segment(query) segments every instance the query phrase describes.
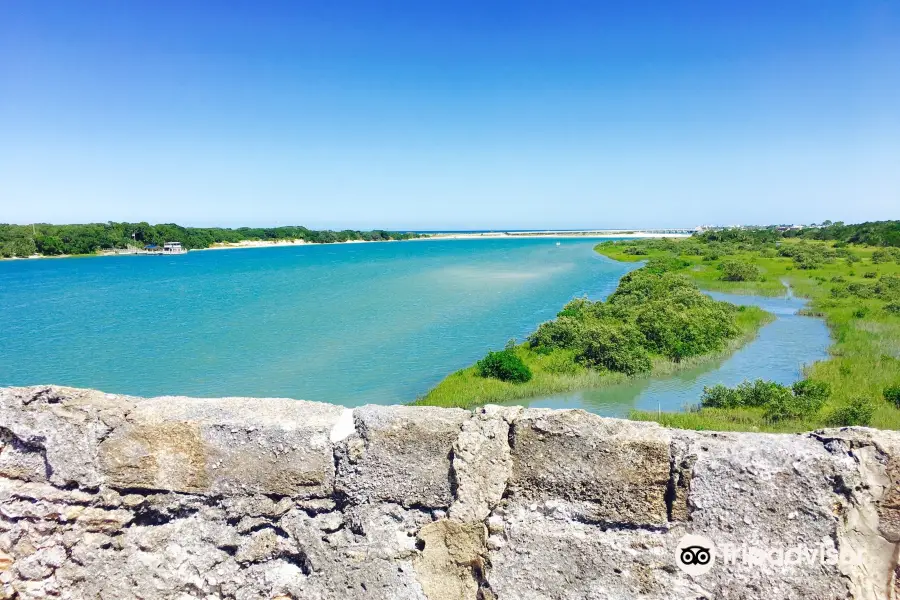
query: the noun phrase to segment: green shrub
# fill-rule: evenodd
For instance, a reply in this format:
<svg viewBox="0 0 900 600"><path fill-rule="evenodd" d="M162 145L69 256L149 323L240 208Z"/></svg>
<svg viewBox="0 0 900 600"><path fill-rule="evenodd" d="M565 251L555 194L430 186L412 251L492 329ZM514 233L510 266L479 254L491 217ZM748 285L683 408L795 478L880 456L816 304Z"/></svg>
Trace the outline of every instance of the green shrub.
<svg viewBox="0 0 900 600"><path fill-rule="evenodd" d="M818 405L815 410L818 410L827 400L830 395L831 391L830 385L826 382L807 379L795 382L792 386L792 393L797 396L802 396L806 398L811 402Z"/></svg>
<svg viewBox="0 0 900 600"><path fill-rule="evenodd" d="M704 293L687 277L674 271L683 269L687 262L674 256L651 259L646 266L631 272L620 280L617 290L604 302L579 298L568 303L554 320L541 324L527 341L537 354L548 355L555 349L573 350L577 363L590 368L599 367L631 375L649 370L652 365L652 355L659 355L676 360L721 349L727 341L740 333L737 318L738 309L728 303L716 301Z"/></svg>
<svg viewBox="0 0 900 600"><path fill-rule="evenodd" d="M543 323L537 329L528 339L530 346L537 349L546 348L573 348L579 344L585 329L583 322L574 316L564 315L554 320Z"/></svg>
<svg viewBox="0 0 900 600"><path fill-rule="evenodd" d="M833 426L843 427L848 426L868 426L876 408L873 402L867 398L857 397L850 400L848 404L834 410L829 417L828 423Z"/></svg>
<svg viewBox="0 0 900 600"><path fill-rule="evenodd" d="M679 258L675 256L663 256L650 259L642 270L649 273L658 274L669 272L673 272L691 266L690 262Z"/></svg>
<svg viewBox="0 0 900 600"><path fill-rule="evenodd" d="M873 252L871 257L872 263L877 264L887 262L891 260L891 256L889 252L883 249L880 249Z"/></svg>
<svg viewBox="0 0 900 600"><path fill-rule="evenodd" d="M630 246L623 249L623 254L632 255L648 255L648 250L642 247L638 246Z"/></svg>
<svg viewBox="0 0 900 600"><path fill-rule="evenodd" d="M885 311L892 314L900 314L900 302L891 302L884 306Z"/></svg>
<svg viewBox="0 0 900 600"><path fill-rule="evenodd" d="M582 315L587 307L588 307L592 304L587 298L583 297L574 299L567 303L557 315L557 317L569 316L573 317L577 317Z"/></svg>
<svg viewBox="0 0 900 600"><path fill-rule="evenodd" d="M873 290L874 294L885 301L896 301L900 300L900 276L896 275L883 275L878 282L874 285Z"/></svg>
<svg viewBox="0 0 900 600"><path fill-rule="evenodd" d="M734 320L734 310L708 298L700 299L685 295L665 301L649 301L636 310L635 323L644 335L648 349L673 360L679 361L684 358L703 354L723 348L726 340L735 336L738 330Z"/></svg>
<svg viewBox="0 0 900 600"><path fill-rule="evenodd" d="M774 389L770 392L769 397L764 406L764 415L766 419L776 422L784 420L797 419L817 412L821 405L816 403L806 396L799 396L792 394L790 389L782 387Z"/></svg>
<svg viewBox="0 0 900 600"><path fill-rule="evenodd" d="M857 297L864 299L871 298L875 293L874 286L870 284L866 284L857 282L848 284L847 288L850 293Z"/></svg>
<svg viewBox="0 0 900 600"><path fill-rule="evenodd" d="M900 384L896 384L891 386L884 388L883 393L884 399L896 407L900 409Z"/></svg>
<svg viewBox="0 0 900 600"><path fill-rule="evenodd" d="M791 395L791 390L785 386L772 381L765 381L760 378L752 382L746 380L734 388L729 388L720 384L710 387L705 387L700 402L704 406L723 408L756 407L761 407L773 399L786 393Z"/></svg>
<svg viewBox="0 0 900 600"><path fill-rule="evenodd" d="M702 407L721 408L735 408L760 407L764 409L764 416L771 421L797 419L813 415L820 410L830 395L830 388L827 383L810 380L798 381L790 388L772 381L758 379L752 382L744 381L733 389L720 384L710 387L704 387L701 403Z"/></svg>
<svg viewBox="0 0 900 600"><path fill-rule="evenodd" d="M603 367L609 370L632 375L650 370L653 365L647 351L643 346L644 338L640 331L630 323L601 323L585 331L582 342L582 346L577 358L580 363L590 367Z"/></svg>
<svg viewBox="0 0 900 600"><path fill-rule="evenodd" d="M869 308L867 307L861 307L854 310L853 315L856 318L862 318L866 317L869 313Z"/></svg>
<svg viewBox="0 0 900 600"><path fill-rule="evenodd" d="M865 278L872 279L877 278L878 274L877 272L873 271L869 271L864 273L863 277Z"/></svg>
<svg viewBox="0 0 900 600"><path fill-rule="evenodd" d="M820 246L814 246L804 243L793 245L784 245L779 250L779 254L783 256L792 258L796 266L801 269L808 270L815 269L821 267L823 263L833 262L837 254L833 249L827 249Z"/></svg>
<svg viewBox="0 0 900 600"><path fill-rule="evenodd" d="M777 396L789 390L787 387L772 381L766 381L761 379L757 379L753 382L745 381L738 385L736 389L741 399L741 405L751 407L761 407Z"/></svg>
<svg viewBox="0 0 900 600"><path fill-rule="evenodd" d="M507 349L499 352L489 351L487 355L476 363L477 372L480 376L494 378L509 382L522 383L529 381L532 377L532 373L528 366L517 356L513 350Z"/></svg>
<svg viewBox="0 0 900 600"><path fill-rule="evenodd" d="M721 384L717 384L710 387L704 386L700 404L704 407L717 408L735 408L740 406L740 398L736 390Z"/></svg>
<svg viewBox="0 0 900 600"><path fill-rule="evenodd" d="M722 280L738 282L741 281L754 281L758 280L760 276L760 269L755 265L741 261L733 260L727 260L722 263L720 267L722 271Z"/></svg>

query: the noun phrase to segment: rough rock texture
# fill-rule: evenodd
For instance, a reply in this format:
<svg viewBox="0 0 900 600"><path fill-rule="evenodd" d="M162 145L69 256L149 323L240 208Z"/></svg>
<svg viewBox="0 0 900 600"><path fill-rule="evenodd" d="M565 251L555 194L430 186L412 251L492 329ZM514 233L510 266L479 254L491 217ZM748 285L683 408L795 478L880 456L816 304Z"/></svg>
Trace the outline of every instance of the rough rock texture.
<svg viewBox="0 0 900 600"><path fill-rule="evenodd" d="M421 600L703 598L900 599L897 577L900 536L900 433L859 428L781 435L686 432L570 411L492 407L476 410L370 406L354 409L283 399L141 399L59 387L0 388L0 598L181 599L411 599ZM676 566L676 546L688 532L712 539L718 557L709 573L691 577Z"/></svg>

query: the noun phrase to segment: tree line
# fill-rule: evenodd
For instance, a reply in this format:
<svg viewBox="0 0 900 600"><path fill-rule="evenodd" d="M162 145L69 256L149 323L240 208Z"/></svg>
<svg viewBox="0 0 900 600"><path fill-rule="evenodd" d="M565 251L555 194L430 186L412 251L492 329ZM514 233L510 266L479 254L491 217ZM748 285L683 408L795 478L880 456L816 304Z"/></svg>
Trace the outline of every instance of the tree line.
<svg viewBox="0 0 900 600"><path fill-rule="evenodd" d="M852 244L892 247L900 247L900 220L891 220L854 224L826 221L820 225L806 227L798 229L779 230L777 226L746 228L733 228L707 231L694 235L696 239L705 242L740 243L761 244L777 241L782 238L799 238L826 241L833 241Z"/></svg>
<svg viewBox="0 0 900 600"><path fill-rule="evenodd" d="M826 221L823 225L813 228L806 228L799 230L789 230L784 232L784 237L798 237L819 240L830 240L848 243L876 246L900 247L900 221L894 220L890 221L880 221L846 225L842 222L833 223Z"/></svg>
<svg viewBox="0 0 900 600"><path fill-rule="evenodd" d="M333 243L357 240L370 241L399 240L421 237L417 233L395 232L380 230L365 231L351 230L313 230L300 226L293 226L258 228L206 228L186 227L175 224L124 223L110 222L102 223L60 225L44 224L24 225L0 224L0 257L25 257L37 254L49 256L91 254L101 250L123 249L132 246L160 245L166 242L179 242L187 249L207 248L218 243L231 243L243 241L258 241L301 240L312 243Z"/></svg>

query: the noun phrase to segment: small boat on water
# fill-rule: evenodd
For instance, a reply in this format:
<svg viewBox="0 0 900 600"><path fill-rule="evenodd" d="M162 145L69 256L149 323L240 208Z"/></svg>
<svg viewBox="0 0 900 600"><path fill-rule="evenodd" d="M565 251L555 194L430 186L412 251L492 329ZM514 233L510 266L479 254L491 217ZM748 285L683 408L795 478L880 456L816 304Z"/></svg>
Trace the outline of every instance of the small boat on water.
<svg viewBox="0 0 900 600"><path fill-rule="evenodd" d="M556 246L560 246L561 244L560 242L556 242Z"/></svg>

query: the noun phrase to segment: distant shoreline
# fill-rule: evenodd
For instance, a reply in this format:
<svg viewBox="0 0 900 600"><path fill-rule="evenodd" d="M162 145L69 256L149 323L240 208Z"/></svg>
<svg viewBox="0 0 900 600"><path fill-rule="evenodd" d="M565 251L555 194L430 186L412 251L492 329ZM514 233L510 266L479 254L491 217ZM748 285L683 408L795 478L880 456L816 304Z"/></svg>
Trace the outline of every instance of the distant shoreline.
<svg viewBox="0 0 900 600"><path fill-rule="evenodd" d="M592 239L615 238L658 238L667 237L678 238L691 237L688 233L669 233L647 232L636 230L621 232L607 231L548 231L475 232L471 233L456 232L440 233L423 233L421 237L404 240L349 240L342 242L311 242L301 239L269 241L261 240L245 240L238 242L225 242L205 248L191 249L187 252L201 251L317 245L371 243L410 241L445 240L537 238L569 238ZM0 258L1 261L121 256L145 256L154 254L141 252L137 253L126 252L105 251L91 254L46 256L38 254L26 257L14 257Z"/></svg>
<svg viewBox="0 0 900 600"><path fill-rule="evenodd" d="M639 230L617 231L548 231L475 232L471 233L457 232L422 234L428 237L416 238L410 241L433 239L487 239L532 238L581 238L585 239L632 238L661 238L666 237L679 238L690 237L691 234L683 233L668 233L648 232Z"/></svg>

